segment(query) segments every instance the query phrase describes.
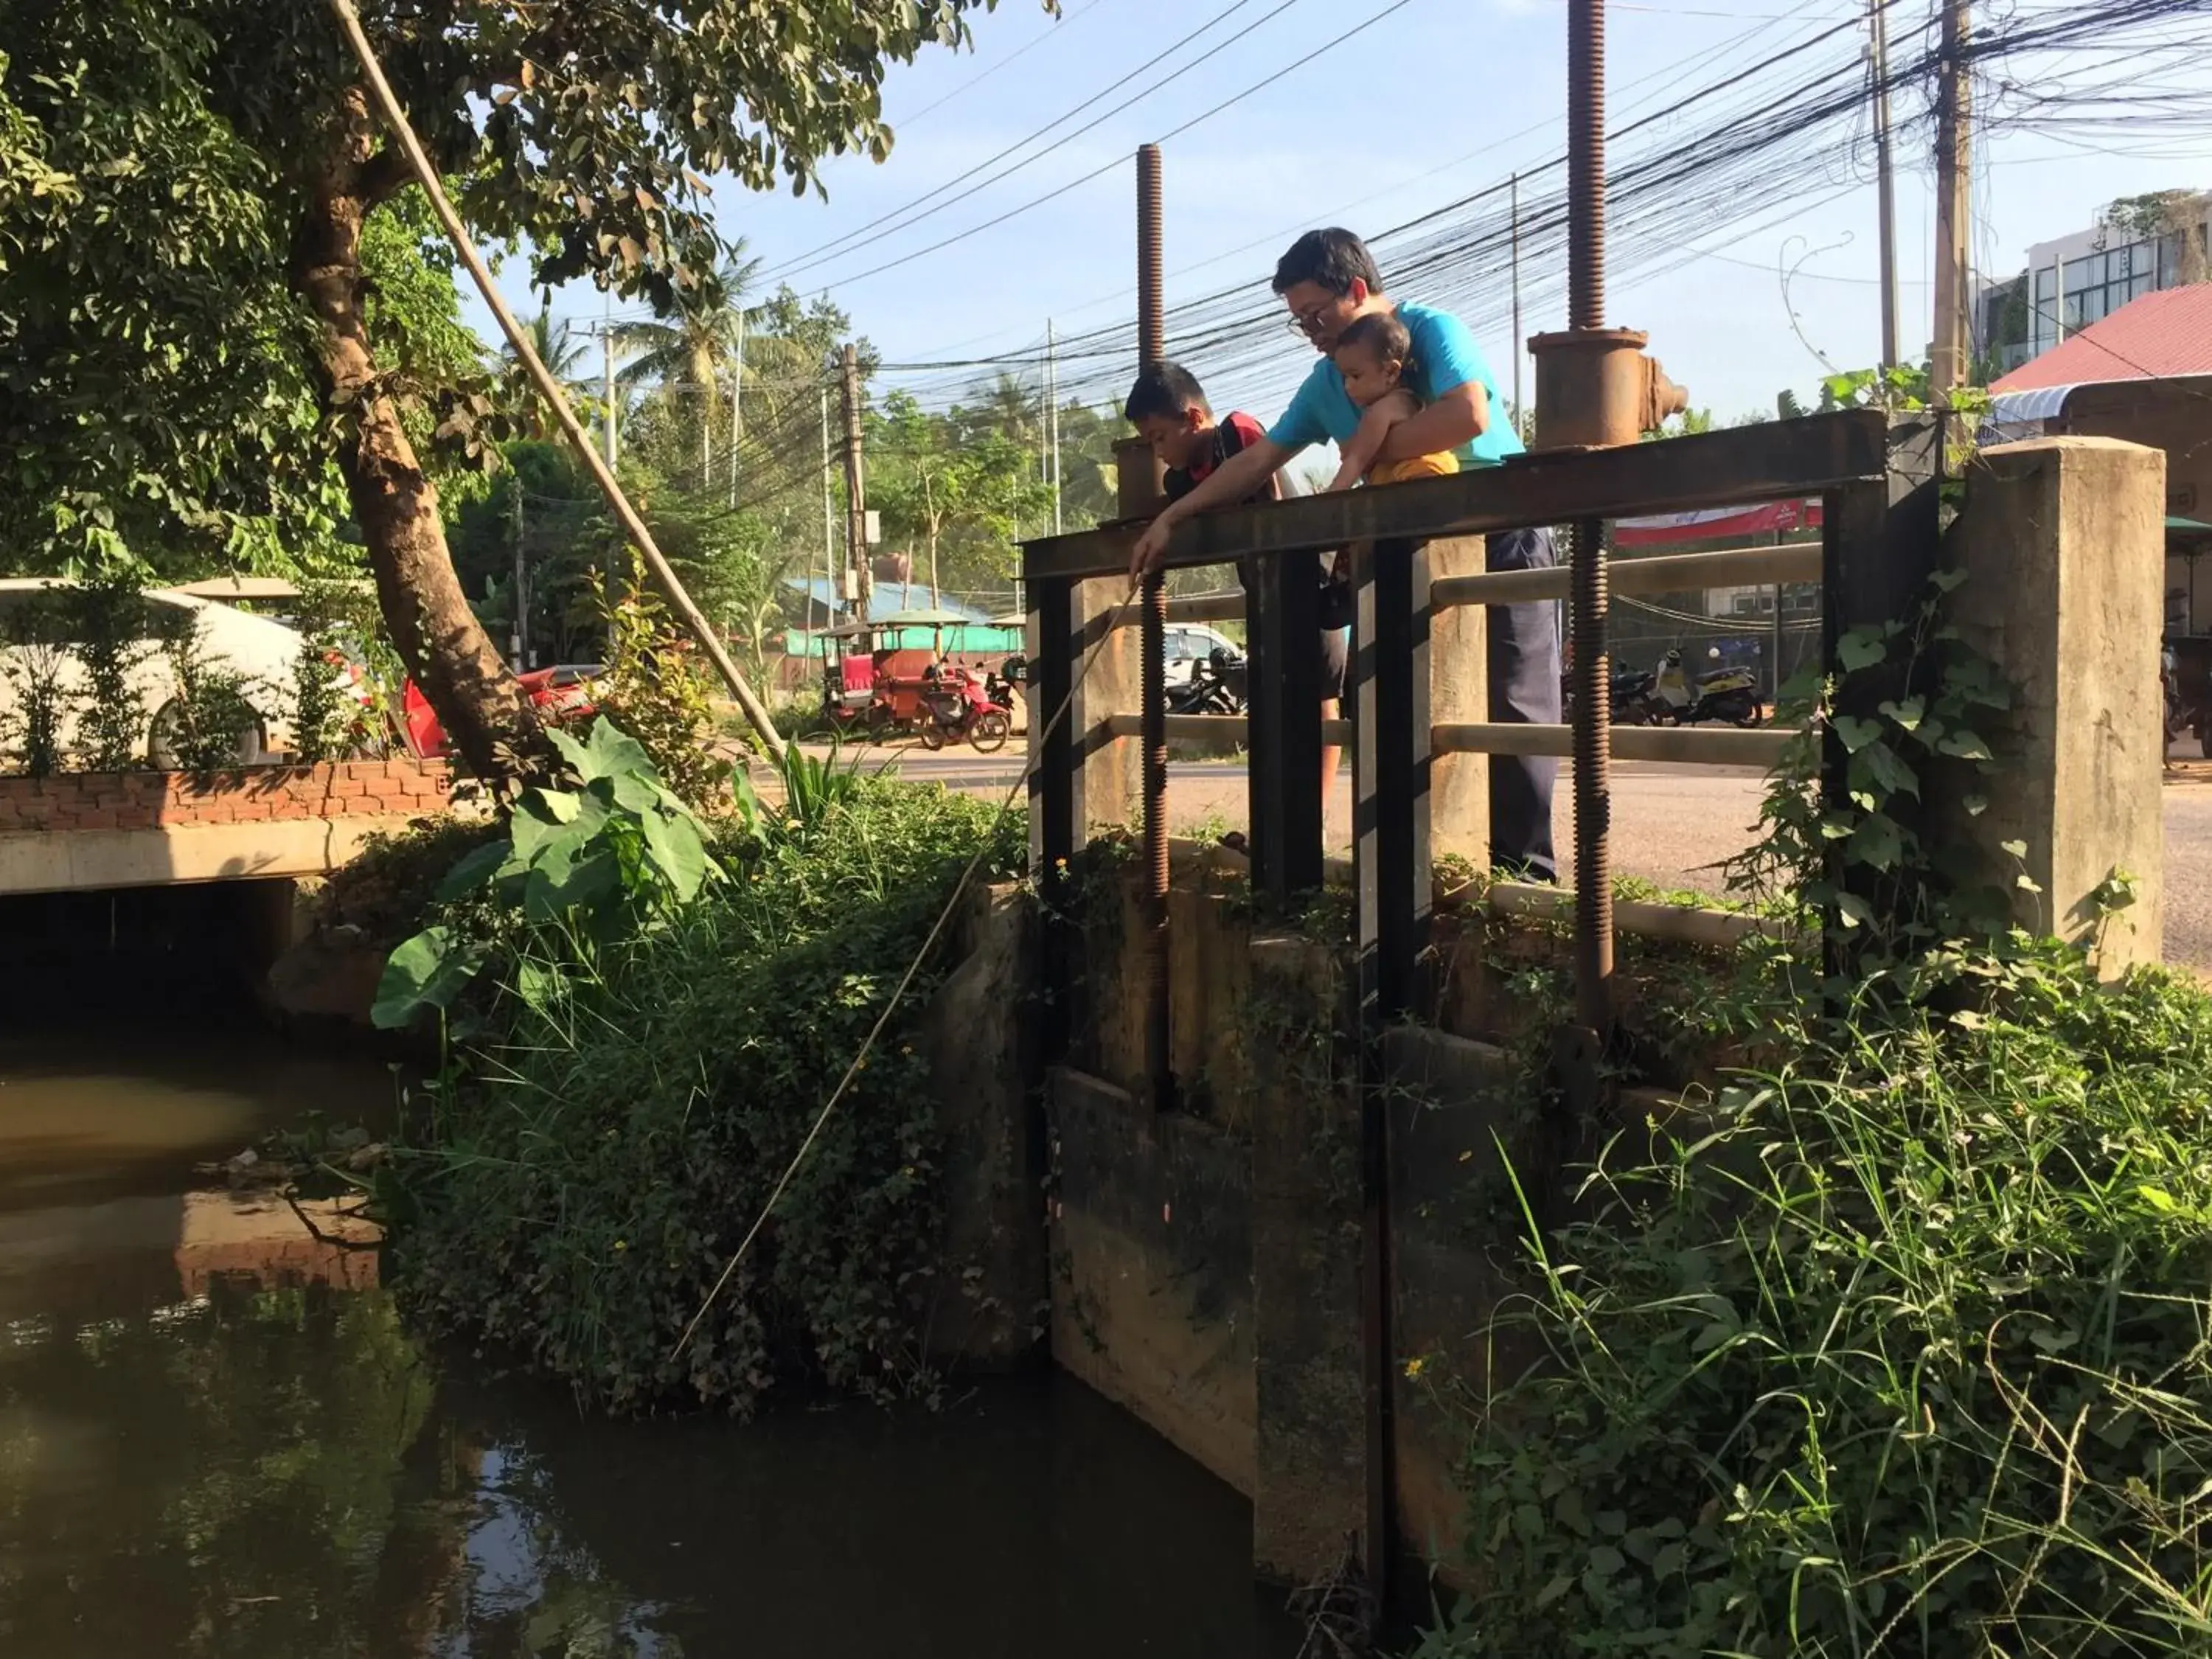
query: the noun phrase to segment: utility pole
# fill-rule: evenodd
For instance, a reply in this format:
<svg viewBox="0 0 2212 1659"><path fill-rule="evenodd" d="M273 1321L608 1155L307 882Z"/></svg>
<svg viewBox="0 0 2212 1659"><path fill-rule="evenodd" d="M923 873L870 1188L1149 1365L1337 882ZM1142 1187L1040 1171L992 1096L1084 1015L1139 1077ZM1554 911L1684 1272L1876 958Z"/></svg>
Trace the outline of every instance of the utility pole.
<svg viewBox="0 0 2212 1659"><path fill-rule="evenodd" d="M513 546L513 596L514 618L512 642L514 671L519 674L526 671L527 640L527 600L524 520L526 493L518 477L515 482Z"/></svg>
<svg viewBox="0 0 2212 1659"><path fill-rule="evenodd" d="M1970 24L1970 0L1943 0L1936 149L1936 222L1934 334L1929 374L1930 399L1941 401L1964 385L1972 369L1967 350L1968 256L1971 216L1971 71L1966 58Z"/></svg>
<svg viewBox="0 0 2212 1659"><path fill-rule="evenodd" d="M828 390L824 388L821 393L821 472L823 517L823 574L831 611L836 609L836 601L843 598L842 586L836 578L834 491L832 477Z"/></svg>
<svg viewBox="0 0 2212 1659"><path fill-rule="evenodd" d="M742 382L744 366L744 314L741 308L737 315L736 350L732 383L731 439L728 465L730 507L734 512L738 506L740 449L744 431L742 397Z"/></svg>
<svg viewBox="0 0 2212 1659"><path fill-rule="evenodd" d="M1519 435L1518 424L1525 419L1522 384L1522 360L1526 350L1523 338L1520 277L1520 231L1518 198L1518 172L1512 173L1510 185L1510 276L1512 319L1512 419L1516 425L1516 436Z"/></svg>
<svg viewBox="0 0 2212 1659"><path fill-rule="evenodd" d="M1878 203L1878 253L1881 267L1881 364L1886 370L1900 363L1893 148L1887 69L1886 11L1892 0L1869 0L1869 52L1873 91L1873 120L1876 155Z"/></svg>
<svg viewBox="0 0 2212 1659"><path fill-rule="evenodd" d="M1060 417L1056 371L1056 343L1053 322L1048 318L1046 334L1047 347L1045 386L1047 430L1049 462L1048 481L1051 492L1053 533L1057 536L1062 533L1061 480L1060 440Z"/></svg>
<svg viewBox="0 0 2212 1659"><path fill-rule="evenodd" d="M843 348L842 364L842 404L845 434L845 473L848 490L847 539L848 566L854 573L859 597L859 621L869 621L869 599L872 585L866 542L860 382L856 347L849 343Z"/></svg>
<svg viewBox="0 0 2212 1659"><path fill-rule="evenodd" d="M602 325L604 376L603 388L605 406L605 443L606 463L611 472L617 469L618 458L617 418L617 413L614 347L610 300L609 313Z"/></svg>

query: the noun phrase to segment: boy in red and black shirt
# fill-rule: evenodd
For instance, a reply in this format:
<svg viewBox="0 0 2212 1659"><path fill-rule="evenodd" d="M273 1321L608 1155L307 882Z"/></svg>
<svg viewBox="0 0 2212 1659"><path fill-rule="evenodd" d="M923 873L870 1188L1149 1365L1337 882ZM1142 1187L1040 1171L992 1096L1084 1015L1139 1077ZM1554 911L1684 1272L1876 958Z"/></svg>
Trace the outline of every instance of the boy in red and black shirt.
<svg viewBox="0 0 2212 1659"><path fill-rule="evenodd" d="M1266 435L1265 425L1247 413L1235 410L1217 422L1200 385L1190 371L1176 363L1162 360L1146 366L1125 402L1124 414L1165 468L1164 488L1170 501L1188 494L1230 457ZM1348 587L1336 576L1331 555L1320 556L1325 624L1321 634L1322 720L1334 720L1339 716L1347 664L1348 628L1326 625L1348 597ZM1303 493L1288 472L1278 472L1244 500L1248 505ZM1321 753L1322 801L1325 812L1340 760L1340 746L1324 744Z"/></svg>

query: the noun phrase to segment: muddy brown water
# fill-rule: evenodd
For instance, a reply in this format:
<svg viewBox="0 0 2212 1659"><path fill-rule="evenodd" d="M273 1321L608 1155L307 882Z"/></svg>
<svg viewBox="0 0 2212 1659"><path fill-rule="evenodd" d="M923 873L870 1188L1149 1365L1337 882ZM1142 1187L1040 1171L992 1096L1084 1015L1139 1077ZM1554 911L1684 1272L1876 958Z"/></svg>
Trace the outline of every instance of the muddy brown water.
<svg viewBox="0 0 2212 1659"><path fill-rule="evenodd" d="M579 1415L562 1392L416 1338L376 1277L374 1255L317 1244L284 1205L232 1197L192 1170L313 1109L344 1122L389 1114L392 1079L374 1061L319 1058L256 1031L198 1028L0 1034L0 1653L57 1659L136 1659L150 1656L624 1659L929 1659L1292 1655L1299 1633L1249 1581L1249 1510L1241 1498L1077 1383L1041 1376L989 1382L935 1413L855 1407L781 1413L748 1426L700 1416L615 1423Z"/></svg>

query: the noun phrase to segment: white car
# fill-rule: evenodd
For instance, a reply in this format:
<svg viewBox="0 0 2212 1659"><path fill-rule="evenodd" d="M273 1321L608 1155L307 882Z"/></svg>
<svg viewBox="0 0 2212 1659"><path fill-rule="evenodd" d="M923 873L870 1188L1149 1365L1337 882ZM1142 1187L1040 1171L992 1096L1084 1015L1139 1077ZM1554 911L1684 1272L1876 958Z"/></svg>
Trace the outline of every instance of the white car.
<svg viewBox="0 0 2212 1659"><path fill-rule="evenodd" d="M173 729L179 712L176 681L167 655L159 647L159 622L183 614L195 617L205 659L245 677L258 720L235 738L238 764L253 764L291 750L295 672L302 636L294 627L224 604L172 590L145 589L148 622L142 636L145 647L131 672L131 684L143 720L136 753L164 769L174 765ZM0 659L15 658L21 648L14 643L14 617L43 594L72 586L55 578L0 578ZM0 726L7 723L21 695L15 674L0 673ZM84 670L72 652L61 672L64 690L82 695Z"/></svg>
<svg viewBox="0 0 2212 1659"><path fill-rule="evenodd" d="M1218 647L1242 657L1242 649L1224 635L1210 627L1195 623L1173 623L1164 633L1164 683L1171 686L1188 683L1199 662L1207 660Z"/></svg>

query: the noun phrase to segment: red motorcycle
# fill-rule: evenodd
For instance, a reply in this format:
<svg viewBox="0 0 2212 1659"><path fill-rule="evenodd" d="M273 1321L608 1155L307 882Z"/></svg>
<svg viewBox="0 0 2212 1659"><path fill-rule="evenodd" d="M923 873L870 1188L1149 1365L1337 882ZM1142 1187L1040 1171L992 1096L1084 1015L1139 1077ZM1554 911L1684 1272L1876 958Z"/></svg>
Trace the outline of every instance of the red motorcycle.
<svg viewBox="0 0 2212 1659"><path fill-rule="evenodd" d="M993 678L981 683L969 669L933 665L925 672L920 741L926 749L935 750L964 739L982 753L994 753L1005 745L1012 732L1011 700L1006 691Z"/></svg>

